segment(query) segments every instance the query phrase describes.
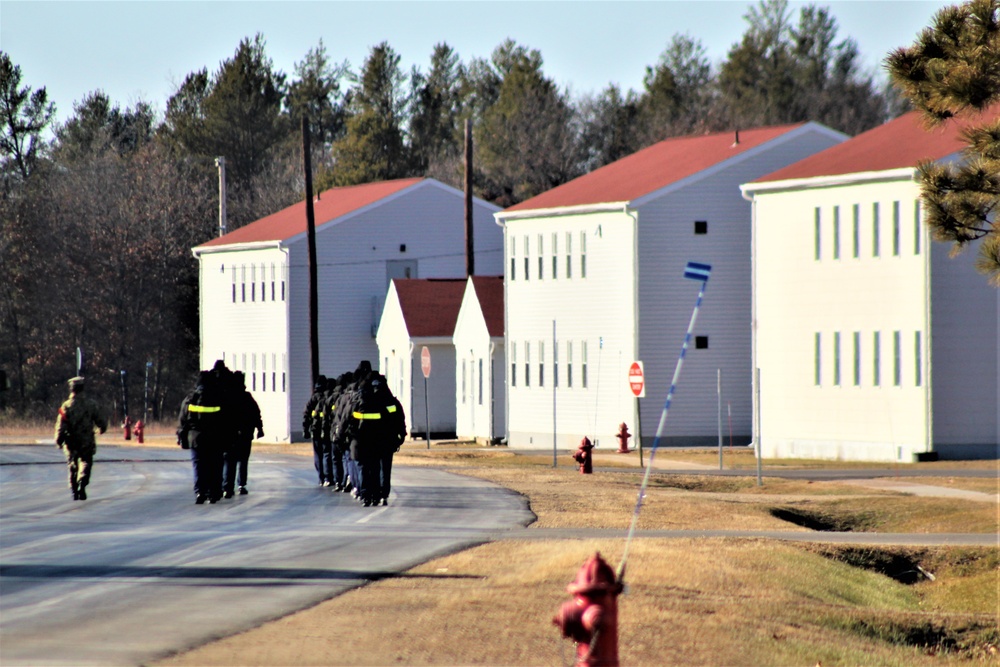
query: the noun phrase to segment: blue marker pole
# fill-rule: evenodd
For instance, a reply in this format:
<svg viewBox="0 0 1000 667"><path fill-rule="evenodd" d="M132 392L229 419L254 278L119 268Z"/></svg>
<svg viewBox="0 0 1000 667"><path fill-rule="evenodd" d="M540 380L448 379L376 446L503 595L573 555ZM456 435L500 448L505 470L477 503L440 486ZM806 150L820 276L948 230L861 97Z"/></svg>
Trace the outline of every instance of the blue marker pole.
<svg viewBox="0 0 1000 667"><path fill-rule="evenodd" d="M622 559L616 575L618 580L622 579L624 572L630 543L634 534L638 519L657 449L665 427L671 402L681 371L686 354L693 332L699 309L703 299L711 269L711 265L693 262L688 262L684 274L684 278L700 281L701 285L674 373L651 449L649 460L638 495Z"/></svg>

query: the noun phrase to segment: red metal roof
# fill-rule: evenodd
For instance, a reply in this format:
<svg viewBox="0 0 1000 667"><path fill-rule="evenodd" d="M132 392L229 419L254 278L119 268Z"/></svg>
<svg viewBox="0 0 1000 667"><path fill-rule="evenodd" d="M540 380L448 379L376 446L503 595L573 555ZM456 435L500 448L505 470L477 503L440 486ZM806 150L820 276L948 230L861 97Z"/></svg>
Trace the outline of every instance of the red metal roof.
<svg viewBox="0 0 1000 667"><path fill-rule="evenodd" d="M314 201L314 215L317 227L406 189L425 179L419 178L409 178L328 189L320 194ZM198 246L200 248L259 242L284 240L306 232L307 228L305 202L301 201L275 213Z"/></svg>
<svg viewBox="0 0 1000 667"><path fill-rule="evenodd" d="M739 143L735 143L735 132L726 132L667 139L506 209L510 211L531 210L603 203L632 201L713 166L801 127L804 123L740 130Z"/></svg>
<svg viewBox="0 0 1000 667"><path fill-rule="evenodd" d="M913 111L880 126L860 134L849 140L834 146L758 179L753 182L766 182L877 171L915 167L921 161L942 159L961 150L965 145L960 136L962 128L974 121L978 116L970 116L952 120L930 129L924 124L920 112ZM986 113L995 117L1000 111L999 105Z"/></svg>
<svg viewBox="0 0 1000 667"><path fill-rule="evenodd" d="M466 284L466 278L457 279L393 279L405 323L411 338L453 336Z"/></svg>
<svg viewBox="0 0 1000 667"><path fill-rule="evenodd" d="M504 333L504 301L503 276L473 276L472 281L486 324L488 332L491 337L502 337Z"/></svg>

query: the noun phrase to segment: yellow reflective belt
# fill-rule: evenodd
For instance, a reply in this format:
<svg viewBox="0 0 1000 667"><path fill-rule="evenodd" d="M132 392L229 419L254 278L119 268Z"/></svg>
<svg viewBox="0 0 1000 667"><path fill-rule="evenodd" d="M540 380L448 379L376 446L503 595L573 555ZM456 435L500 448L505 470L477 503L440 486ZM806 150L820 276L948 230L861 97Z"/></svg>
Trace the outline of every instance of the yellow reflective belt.
<svg viewBox="0 0 1000 667"><path fill-rule="evenodd" d="M389 407L388 405L387 412L390 413L394 413L396 410L396 406L394 405L390 405Z"/></svg>
<svg viewBox="0 0 1000 667"><path fill-rule="evenodd" d="M313 410L311 412L311 416L315 417L317 413L315 412L317 411Z"/></svg>
<svg viewBox="0 0 1000 667"><path fill-rule="evenodd" d="M369 413L353 412L352 415L355 419L363 420L380 419L382 414L378 413Z"/></svg>
<svg viewBox="0 0 1000 667"><path fill-rule="evenodd" d="M189 412L212 413L220 411L222 407L214 407L193 405L189 405L188 408Z"/></svg>

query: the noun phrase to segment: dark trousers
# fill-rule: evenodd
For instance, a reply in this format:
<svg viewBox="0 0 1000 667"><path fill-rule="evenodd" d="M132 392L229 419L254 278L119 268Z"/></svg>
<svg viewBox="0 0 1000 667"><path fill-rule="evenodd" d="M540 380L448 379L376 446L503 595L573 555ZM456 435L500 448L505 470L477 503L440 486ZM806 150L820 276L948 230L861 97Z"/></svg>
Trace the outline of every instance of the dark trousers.
<svg viewBox="0 0 1000 667"><path fill-rule="evenodd" d="M233 492L236 485L244 488L247 484L247 468L253 439L243 438L238 441L235 446L224 454L223 467L224 465L223 488L224 492Z"/></svg>
<svg viewBox="0 0 1000 667"><path fill-rule="evenodd" d="M208 436L192 431L189 435L190 448L194 477L194 491L196 495L217 499L222 497L222 465L223 457L222 450Z"/></svg>
<svg viewBox="0 0 1000 667"><path fill-rule="evenodd" d="M333 466L333 480L335 485L339 488L343 488L346 484L346 475L344 449L336 444L332 444L331 451Z"/></svg>
<svg viewBox="0 0 1000 667"><path fill-rule="evenodd" d="M327 472L329 465L329 441L321 437L313 437L314 466L318 476L318 480L321 484L328 481L332 483L332 479L328 478Z"/></svg>
<svg viewBox="0 0 1000 667"><path fill-rule="evenodd" d="M380 485L380 492L377 499L388 499L391 488L391 481L392 463L395 450L387 447L380 455L379 479Z"/></svg>
<svg viewBox="0 0 1000 667"><path fill-rule="evenodd" d="M344 484L345 486L349 484L357 489L357 482L358 476L356 470L356 463L351 457L349 449L345 448L341 456L342 465L344 470Z"/></svg>

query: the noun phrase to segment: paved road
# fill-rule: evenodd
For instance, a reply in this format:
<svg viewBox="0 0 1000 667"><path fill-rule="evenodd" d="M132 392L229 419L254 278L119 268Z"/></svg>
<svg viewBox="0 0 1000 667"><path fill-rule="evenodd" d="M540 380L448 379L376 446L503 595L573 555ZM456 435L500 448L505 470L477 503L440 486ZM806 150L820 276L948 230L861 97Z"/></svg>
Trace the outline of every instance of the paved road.
<svg viewBox="0 0 1000 667"><path fill-rule="evenodd" d="M251 460L250 495L210 505L193 505L190 463L182 450L101 446L86 502L73 502L65 482L65 467L56 447L1 446L0 457L0 665L135 665L250 628L309 606L367 582L395 574L435 557L479 543L504 531L526 525L533 517L521 496L487 483L431 469L398 468L389 507L363 508L346 496L316 486L310 459L287 455L262 455Z"/></svg>

